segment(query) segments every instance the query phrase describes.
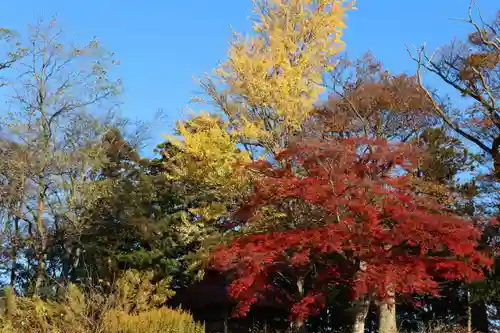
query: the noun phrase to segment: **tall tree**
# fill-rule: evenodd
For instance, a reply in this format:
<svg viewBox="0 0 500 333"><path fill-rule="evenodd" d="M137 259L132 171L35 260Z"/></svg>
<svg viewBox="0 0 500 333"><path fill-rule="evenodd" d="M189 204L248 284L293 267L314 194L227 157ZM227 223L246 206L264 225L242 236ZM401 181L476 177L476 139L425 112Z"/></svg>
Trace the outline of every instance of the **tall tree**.
<svg viewBox="0 0 500 333"><path fill-rule="evenodd" d="M354 2L339 0L331 1L323 0L315 1L309 0L287 1L270 0L256 3L254 10L256 16L253 28L253 35L246 39L237 34L229 49L229 58L215 70L215 77L204 80L200 83L215 105L227 118L232 128L239 136L239 144L243 145L254 155L263 152L273 155L283 149L302 127L303 123L324 90L323 83L323 73L334 67L336 61L335 57L342 51L344 44L341 39L345 25L345 12L353 8Z"/></svg>
<svg viewBox="0 0 500 333"><path fill-rule="evenodd" d="M468 24L472 30L466 41L454 41L442 48L433 56L429 56L423 46L410 55L417 64L417 75L420 88L427 96L428 100L433 104L435 112L454 133L458 137L473 144L480 151L485 163L491 171L492 179L477 178L473 188L475 193L469 201L469 213L474 210L477 215L482 205L483 214L497 214L500 200L499 196L500 162L500 110L499 106L500 58L500 13L499 11L490 23L483 18L480 8L475 1L471 1L467 18L459 20ZM428 71L470 103L465 107L457 106L453 103L446 103L445 96L424 86L423 79L423 71ZM470 325L474 324L474 329L481 332L488 332L488 326L486 308L484 300L473 295L468 301L475 300L472 304L475 314L469 321ZM484 244L492 243L496 237L491 228L487 228L484 235ZM472 291L477 292L479 288L473 287ZM492 285L493 280L483 286ZM483 308L478 313L477 308ZM481 290L479 294L486 294Z"/></svg>
<svg viewBox="0 0 500 333"><path fill-rule="evenodd" d="M207 209L211 214L199 214L211 217L211 221L227 222L249 188L249 178L241 176L233 163L262 157L271 160L296 136L324 89L322 85L323 73L335 64L335 57L343 48L342 35L346 10L352 9L353 3L346 1L307 0L283 1L272 0L255 3L254 11L256 15L252 36L248 38L236 34L229 48L228 59L215 70L212 77L208 76L199 82L219 115L216 119L202 115L196 118L196 122L204 124L206 130L186 131L181 123L178 130L183 137L182 143L173 141L184 153L178 157L177 165L184 165L188 173L179 173L179 179L189 179L189 172L194 176L202 174L215 185L209 189L213 192L227 193L228 188L238 188L232 194L229 205L219 202L215 205L208 205ZM212 122L211 129L206 127L208 118Z"/></svg>
<svg viewBox="0 0 500 333"><path fill-rule="evenodd" d="M262 171L265 176L254 188L254 195L240 213L244 222L240 227L245 230L213 253L214 262L218 267L234 270L238 277L231 286L231 295L240 301L239 310L245 313L260 296L273 289L272 280L282 272L292 269L303 279L312 279L311 288L300 295L285 295L283 301L292 303L292 313L300 320L317 311L324 301L325 287L339 283L351 282L358 297L366 294L381 301L382 306L391 306L386 298L394 299L394 294L407 295L438 292L439 278L450 280L473 280L483 278L483 267L491 266L491 259L475 250L481 233L470 223L444 211L434 198L414 192L407 174L390 171L397 169L414 172L415 150L401 146L363 139L345 140L339 141L300 143L279 155L283 167L275 167L265 162L257 162L252 166ZM300 211L306 212L300 217L290 212L290 207L304 206ZM386 332L396 331L396 326L386 327L382 325L379 330ZM368 143L372 146L372 150L365 149ZM392 323L381 318L381 323Z"/></svg>
<svg viewBox="0 0 500 333"><path fill-rule="evenodd" d="M49 276L55 276L59 270L58 263L50 268L47 258L51 236L60 232L70 225L76 226L76 209L86 198L82 191L86 177L86 171L99 160L98 144L100 136L106 127L106 113L102 123L98 119L95 109L110 110L116 105L113 99L119 88L118 82L110 80L108 76L109 67L115 64L113 57L102 51L96 39L80 48L69 47L64 41L62 31L57 28L55 20L46 24L41 20L38 25L30 27L30 35L22 44L26 54L15 68L17 75L17 84L13 84L12 108L6 117L2 135L18 147L17 150L28 156L22 170L18 167L20 179L24 179L24 197L20 208L19 227L28 247L25 253L29 271L25 281L32 281L31 291L38 294ZM11 165L17 161L10 160ZM9 169L9 164L3 164Z"/></svg>
<svg viewBox="0 0 500 333"><path fill-rule="evenodd" d="M165 157L174 152L175 148L167 144L163 144L158 148L162 158L147 159L139 157L137 150L122 137L119 130L113 128L104 136L102 145L105 150L106 161L93 171L98 174L94 185L101 195L91 205L87 206L81 216L86 227L76 242L82 251L81 259L77 264L71 277L72 281L85 285L100 285L109 289L126 270L133 269L143 272L147 271L151 273L154 282L172 279L173 287L177 288L184 285L185 276L184 255L189 252L192 242L197 240L186 216L189 212L179 184L168 178Z"/></svg>
<svg viewBox="0 0 500 333"><path fill-rule="evenodd" d="M328 73L325 85L329 89L330 94L327 102L317 108L307 121L306 131L301 135L306 138L340 138L361 137L379 139L384 139L400 142L411 142L418 141L421 136L425 137L424 133L426 128L432 128L439 125L439 119L433 112L431 105L420 90L415 77L391 74L369 51L356 61L343 57L337 66ZM353 309L354 319L354 331L359 332L364 331L364 323L372 300L366 298L355 300ZM396 325L395 299L388 308L384 303L379 304L380 317L385 320L390 320L392 327ZM443 190L445 195L449 192L444 188L437 186L433 190ZM389 311L391 315L385 315L382 311ZM430 189L427 181L424 189ZM384 322L380 324L387 326Z"/></svg>
<svg viewBox="0 0 500 333"><path fill-rule="evenodd" d="M223 158L221 150L230 144L237 146L255 158L264 153L270 158L284 148L302 126L303 121L312 110L322 91L322 73L334 65L334 57L342 50L343 44L341 40L345 11L351 8L353 4L346 4L342 1L317 1L305 0L286 2L272 0L267 2L256 3L255 10L257 17L253 30L254 34L249 40L237 35L229 49L229 59L215 71L214 77L208 77L200 83L221 116L200 115L188 124L179 123L178 132L183 138L182 142L171 140L186 153L186 161L177 160L179 165L191 165L191 170L196 170L216 182L223 183L228 179L227 174L219 169L231 167L221 165L206 169L204 157L229 164L235 161L233 157ZM193 158L203 165L195 168ZM192 129L198 127L202 130L186 130L185 125ZM235 154L235 148L229 148L229 154ZM245 155L237 151L237 155Z"/></svg>

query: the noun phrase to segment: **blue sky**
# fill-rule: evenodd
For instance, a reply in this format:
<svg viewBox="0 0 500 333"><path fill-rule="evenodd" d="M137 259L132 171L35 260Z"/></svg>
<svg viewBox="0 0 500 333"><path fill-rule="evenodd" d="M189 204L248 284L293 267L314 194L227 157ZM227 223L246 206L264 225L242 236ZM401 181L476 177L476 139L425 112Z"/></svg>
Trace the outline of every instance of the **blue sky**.
<svg viewBox="0 0 500 333"><path fill-rule="evenodd" d="M251 0L178 1L170 0L148 0L143 1L121 0L91 0L81 1L45 0L4 1L0 14L0 25L22 32L28 24L33 23L41 16L48 18L56 14L60 24L75 42L85 42L97 35L106 48L116 52L121 64L116 74L124 80L125 91L122 97L124 115L144 120L150 120L158 109L163 109L168 117L154 128L153 143L160 142L162 134L171 132L174 121L182 116L180 112L198 89L192 78L210 71L219 61L224 60L230 35L230 27L237 31L247 32L250 26L248 18L251 13ZM359 0L357 4L358 10L349 14L345 38L348 54L355 57L370 49L391 71L413 73L414 65L406 53L405 44L420 44L425 41L431 50L455 37L461 37L467 33L467 24L447 19L451 17L465 17L469 0ZM498 0L478 0L485 17L492 18L498 7Z"/></svg>

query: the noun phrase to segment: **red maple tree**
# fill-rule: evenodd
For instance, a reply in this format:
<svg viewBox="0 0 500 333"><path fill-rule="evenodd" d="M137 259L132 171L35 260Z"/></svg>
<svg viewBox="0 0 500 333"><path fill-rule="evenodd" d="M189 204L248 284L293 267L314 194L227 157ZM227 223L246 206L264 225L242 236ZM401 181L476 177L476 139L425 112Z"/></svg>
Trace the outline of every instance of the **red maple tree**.
<svg viewBox="0 0 500 333"><path fill-rule="evenodd" d="M413 183L417 151L410 146L365 139L340 140L301 142L282 152L274 164L262 161L251 164L250 169L262 173L260 180L256 183L250 200L239 212L242 219L241 231L229 243L219 246L212 254L214 268L233 271L236 277L230 286L229 295L239 301L237 316L246 314L259 297L279 293L273 280L284 273L304 274L314 268L314 274L308 274L308 290L297 297L281 290L291 304L292 315L302 319L320 310L330 287L348 283L356 297L368 294L383 300L388 294L407 295L427 293L436 294L439 289L438 279L470 281L483 278L484 269L492 265L491 258L477 250L480 232L472 223L448 212L432 198L414 190Z"/></svg>

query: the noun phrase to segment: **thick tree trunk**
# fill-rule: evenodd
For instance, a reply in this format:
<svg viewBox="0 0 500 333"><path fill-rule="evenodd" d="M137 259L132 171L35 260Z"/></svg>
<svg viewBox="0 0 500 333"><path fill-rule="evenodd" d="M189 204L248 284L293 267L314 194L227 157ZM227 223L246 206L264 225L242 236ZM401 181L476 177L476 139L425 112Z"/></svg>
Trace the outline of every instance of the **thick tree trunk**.
<svg viewBox="0 0 500 333"><path fill-rule="evenodd" d="M369 296L365 296L356 301L354 308L354 320L352 330L353 333L364 333L365 329L366 317L367 317L371 301ZM359 270L364 272L366 269L367 263L364 261L359 261Z"/></svg>
<svg viewBox="0 0 500 333"><path fill-rule="evenodd" d="M296 320L294 324L294 332L297 333L306 333L306 327L304 321L300 320Z"/></svg>
<svg viewBox="0 0 500 333"><path fill-rule="evenodd" d="M357 301L354 308L354 320L353 324L352 333L364 333L365 329L365 324L367 316L369 310L370 302L368 299L362 299L358 301Z"/></svg>
<svg viewBox="0 0 500 333"><path fill-rule="evenodd" d="M397 333L396 312L396 307L395 296L391 295L380 302L379 307L379 333Z"/></svg>

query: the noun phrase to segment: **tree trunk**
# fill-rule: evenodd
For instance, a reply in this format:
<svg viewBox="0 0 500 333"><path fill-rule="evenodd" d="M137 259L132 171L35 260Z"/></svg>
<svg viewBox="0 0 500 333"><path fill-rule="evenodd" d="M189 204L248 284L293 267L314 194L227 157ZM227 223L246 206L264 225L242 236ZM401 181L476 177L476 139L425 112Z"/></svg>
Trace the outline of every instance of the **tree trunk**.
<svg viewBox="0 0 500 333"><path fill-rule="evenodd" d="M306 333L306 329L305 324L303 320L295 320L294 325L294 333Z"/></svg>
<svg viewBox="0 0 500 333"><path fill-rule="evenodd" d="M379 307L379 333L397 333L396 312L396 308L395 297L394 295L390 295L380 302Z"/></svg>
<svg viewBox="0 0 500 333"><path fill-rule="evenodd" d="M369 299L361 299L356 302L354 309L354 322L353 324L352 333L364 333L365 331L365 324L367 316L369 309L370 303Z"/></svg>
<svg viewBox="0 0 500 333"><path fill-rule="evenodd" d="M70 280L70 268L71 250L65 245L63 245L63 254L61 262L62 266L62 282L65 287Z"/></svg>
<svg viewBox="0 0 500 333"><path fill-rule="evenodd" d="M483 333L489 333L489 325L487 309L486 303L482 300L478 300L480 301L473 302L470 307L471 307L471 331Z"/></svg>
<svg viewBox="0 0 500 333"><path fill-rule="evenodd" d="M305 333L306 329L304 321L300 319L296 319L294 323L294 331L297 333ZM301 299L304 297L304 280L301 276L297 281L297 290L299 295Z"/></svg>
<svg viewBox="0 0 500 333"><path fill-rule="evenodd" d="M14 220L14 234L12 239L11 258L10 282L10 287L13 292L15 289L15 284L17 276L17 254L19 243L20 236L19 233L19 217L15 215Z"/></svg>
<svg viewBox="0 0 500 333"><path fill-rule="evenodd" d="M467 331L468 333L472 333L472 317L471 304L471 300L470 289L467 289Z"/></svg>
<svg viewBox="0 0 500 333"><path fill-rule="evenodd" d="M228 329L228 314L229 310L227 308L224 313L223 331L224 333L228 333L229 332Z"/></svg>
<svg viewBox="0 0 500 333"><path fill-rule="evenodd" d="M37 255L38 263L38 270L35 285L34 294L38 295L41 287L43 283L45 275L45 255L47 243L44 224L43 219L44 208L45 190L45 182L44 175L40 177L39 187L38 210L36 221L37 231L40 238L40 244Z"/></svg>
<svg viewBox="0 0 500 333"><path fill-rule="evenodd" d="M498 135L494 140L492 146L492 154L494 166L494 173L495 177L499 182L500 180L500 135Z"/></svg>
<svg viewBox="0 0 500 333"><path fill-rule="evenodd" d="M38 199L37 206L36 226L40 244L36 252L38 261L38 270L36 278L34 291L35 295L39 294L42 285L44 281L46 272L45 264L45 256L47 244L47 238L45 229L43 216L45 212L46 186L47 185L46 172L48 164L48 160L51 155L50 149L51 131L51 126L46 109L47 94L46 85L47 82L46 67L47 62L45 58L46 54L42 52L41 59L43 64L40 75L37 75L38 86L37 97L37 105L40 113L42 144L42 149L39 154L42 154L40 168L37 173L38 177Z"/></svg>
<svg viewBox="0 0 500 333"><path fill-rule="evenodd" d="M368 333L373 333L375 329L375 325L373 316L370 310L370 306L369 308L367 317L368 323Z"/></svg>

